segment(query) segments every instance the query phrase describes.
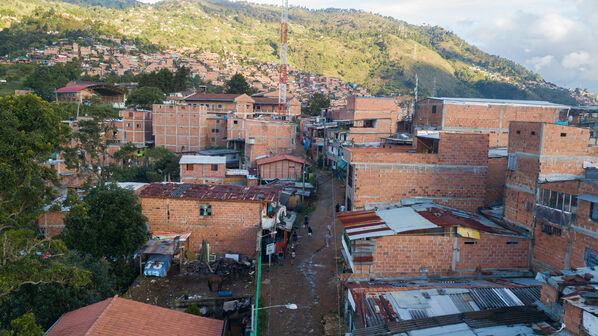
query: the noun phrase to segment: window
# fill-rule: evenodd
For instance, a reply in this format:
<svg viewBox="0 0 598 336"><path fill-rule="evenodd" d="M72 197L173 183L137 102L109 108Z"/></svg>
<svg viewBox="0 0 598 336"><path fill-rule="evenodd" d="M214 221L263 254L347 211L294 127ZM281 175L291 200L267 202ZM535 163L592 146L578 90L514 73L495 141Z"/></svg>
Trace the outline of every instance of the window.
<svg viewBox="0 0 598 336"><path fill-rule="evenodd" d="M509 154L508 161L508 169L514 171L516 170L517 156L514 154Z"/></svg>
<svg viewBox="0 0 598 336"><path fill-rule="evenodd" d="M217 107L218 109L222 109L222 104L218 104Z"/></svg>
<svg viewBox="0 0 598 336"><path fill-rule="evenodd" d="M212 214L211 209L212 211L211 205L200 205L200 216L211 216Z"/></svg>
<svg viewBox="0 0 598 336"><path fill-rule="evenodd" d="M136 124L136 128L140 128L140 124Z"/></svg>
<svg viewBox="0 0 598 336"><path fill-rule="evenodd" d="M562 137L566 137L568 135L565 133L560 133L561 138Z"/></svg>
<svg viewBox="0 0 598 336"><path fill-rule="evenodd" d="M437 110L437 106L433 105L435 106L432 106L432 114L436 114Z"/></svg>
<svg viewBox="0 0 598 336"><path fill-rule="evenodd" d="M598 221L598 203L593 203L592 201L591 205L590 218L594 221Z"/></svg>
<svg viewBox="0 0 598 336"><path fill-rule="evenodd" d="M221 120L216 120L216 123L219 123L220 121Z"/></svg>
<svg viewBox="0 0 598 336"><path fill-rule="evenodd" d="M541 231L546 234L551 235L561 236L562 232L562 231L560 228L552 226L553 225L545 224L543 223L541 227Z"/></svg>
<svg viewBox="0 0 598 336"><path fill-rule="evenodd" d="M536 198L538 204L555 209L572 213L576 213L577 207L577 196L571 194L540 188L538 188L537 196Z"/></svg>
<svg viewBox="0 0 598 336"><path fill-rule="evenodd" d="M516 134L520 134L521 132L522 131L518 130L517 129Z"/></svg>
<svg viewBox="0 0 598 336"><path fill-rule="evenodd" d="M130 123L127 123L126 126L128 129L130 127Z"/></svg>
<svg viewBox="0 0 598 336"><path fill-rule="evenodd" d="M586 267L593 267L598 266L598 251L586 247L584 250L584 262Z"/></svg>
<svg viewBox="0 0 598 336"><path fill-rule="evenodd" d="M236 120L233 121L234 124L238 124L238 121Z"/></svg>
<svg viewBox="0 0 598 336"><path fill-rule="evenodd" d="M363 128L375 128L376 126L376 120L374 119L370 119L368 120L364 120Z"/></svg>
<svg viewBox="0 0 598 336"><path fill-rule="evenodd" d="M347 184L351 187L353 186L354 173L354 169L352 165L349 165L348 174Z"/></svg>
<svg viewBox="0 0 598 336"><path fill-rule="evenodd" d="M191 164L187 164L186 166L186 170L191 171L193 171L193 165Z"/></svg>
<svg viewBox="0 0 598 336"><path fill-rule="evenodd" d="M218 171L218 165L216 164L212 164L211 166L211 170L214 171Z"/></svg>
<svg viewBox="0 0 598 336"><path fill-rule="evenodd" d="M535 135L536 134L535 131L531 131L531 135Z"/></svg>
<svg viewBox="0 0 598 336"><path fill-rule="evenodd" d="M133 118L133 112L129 112L128 116L129 114L129 118Z"/></svg>
<svg viewBox="0 0 598 336"><path fill-rule="evenodd" d="M215 133L219 133L219 129L212 129L212 132Z"/></svg>

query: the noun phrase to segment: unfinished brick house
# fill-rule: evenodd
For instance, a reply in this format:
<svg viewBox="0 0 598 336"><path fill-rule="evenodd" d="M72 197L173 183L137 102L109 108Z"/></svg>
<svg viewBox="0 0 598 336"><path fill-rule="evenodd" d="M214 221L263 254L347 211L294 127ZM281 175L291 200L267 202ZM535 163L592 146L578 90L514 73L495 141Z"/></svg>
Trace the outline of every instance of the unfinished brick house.
<svg viewBox="0 0 598 336"><path fill-rule="evenodd" d="M531 239L494 223L482 216L431 203L423 203L400 207L391 207L379 210L346 212L336 214L344 227L343 254L347 264L350 268L352 281L366 281L376 279L391 279L411 277L444 276L478 276L482 274L499 276L504 275L529 275L529 256Z"/></svg>
<svg viewBox="0 0 598 336"><path fill-rule="evenodd" d="M346 108L331 112L333 121L337 121L341 127L339 138L343 141L347 141L358 144L363 143L380 142L382 137L387 137L393 134L397 131L397 121L404 116L404 111L399 107L395 98L381 97L365 97L352 95L348 97Z"/></svg>
<svg viewBox="0 0 598 336"><path fill-rule="evenodd" d="M256 160L256 165L257 163L259 177L262 179L273 179L296 180L300 180L302 177L302 173L305 167L310 165L306 161L299 157L288 155L274 155L272 156L264 157Z"/></svg>
<svg viewBox="0 0 598 336"><path fill-rule="evenodd" d="M239 150L250 167L255 167L255 162L257 158L269 155L282 154L290 154L294 151L296 144L296 125L287 121L276 120L250 119L228 118L228 134L229 148Z"/></svg>
<svg viewBox="0 0 598 336"><path fill-rule="evenodd" d="M541 279L542 283L539 307L543 310L554 320L561 323L564 330L567 335L583 336L598 334L598 293L597 289L598 283L598 270L594 267L585 267L538 273L537 279Z"/></svg>
<svg viewBox="0 0 598 336"><path fill-rule="evenodd" d="M542 101L512 100L482 99L476 98L437 98L433 97L418 101L413 118L413 129L432 129L452 131L488 133L490 137L489 141L490 147L504 147L508 145L509 133L509 122L514 121L530 121L554 123L558 121L561 111L570 109L566 106Z"/></svg>
<svg viewBox="0 0 598 336"><path fill-rule="evenodd" d="M159 147L163 147L173 152L199 151L211 146L211 134L208 122L208 118L207 107L196 104L154 104L152 111L152 127L154 134L155 145Z"/></svg>
<svg viewBox="0 0 598 336"><path fill-rule="evenodd" d="M218 156L185 155L184 155L183 155L179 162L181 182L187 183L210 184L221 184L225 182L226 172L226 157Z"/></svg>
<svg viewBox="0 0 598 336"><path fill-rule="evenodd" d="M121 144L132 143L139 147L146 147L153 144L152 120L151 111L132 109L118 111L120 119L110 120L109 123L116 129L113 134L108 136L110 138L117 141Z"/></svg>
<svg viewBox="0 0 598 336"><path fill-rule="evenodd" d="M146 218L151 231L192 232L190 239L190 249L195 252L199 251L203 240L207 240L210 245L211 253L221 255L228 253L239 253L252 256L257 250L257 237L262 231L263 222L272 220L269 210L276 207L281 189L276 187L248 187L232 185L183 184L174 183L153 183L142 188L138 193L142 208L142 213Z"/></svg>
<svg viewBox="0 0 598 336"><path fill-rule="evenodd" d="M510 129L509 162L508 166L503 220L513 227L534 237L532 266L535 270L558 269L587 266L587 259L596 254L598 247L598 215L593 215L593 204L598 201L596 184L595 165L598 161L597 148L589 146L590 130L556 124L533 122L512 122Z"/></svg>
<svg viewBox="0 0 598 336"><path fill-rule="evenodd" d="M388 148L379 147L373 148L344 148L344 159L348 165L346 185L346 205L348 210L357 209L400 202L404 199L417 198L424 198L433 202L469 211L474 211L486 204L486 190L488 167L488 134L446 132L418 135L414 141L414 147L404 146Z"/></svg>

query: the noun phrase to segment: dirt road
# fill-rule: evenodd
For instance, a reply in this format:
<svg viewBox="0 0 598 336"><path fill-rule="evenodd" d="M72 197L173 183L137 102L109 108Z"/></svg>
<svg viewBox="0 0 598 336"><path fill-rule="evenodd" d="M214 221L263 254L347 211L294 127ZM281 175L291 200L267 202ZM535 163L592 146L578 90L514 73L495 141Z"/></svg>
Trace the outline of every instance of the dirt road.
<svg viewBox="0 0 598 336"><path fill-rule="evenodd" d="M318 171L318 199L315 204L317 209L309 215L309 222L313 232L312 236L308 238L307 229L302 227L298 233L299 241L296 248L297 257L292 266L289 259L272 266L270 273L267 265L263 268L262 285L266 305L275 305L288 303L295 303L300 308L296 310L280 309L269 309L270 328L267 335L324 335L322 319L325 315L338 312L338 288L336 279L337 269L337 258L342 258L339 251L341 242L342 229L336 225L336 236L333 232L335 227L333 222L336 202L341 203L343 191L338 180L330 177L329 173L325 171ZM326 244L329 228L331 237Z"/></svg>

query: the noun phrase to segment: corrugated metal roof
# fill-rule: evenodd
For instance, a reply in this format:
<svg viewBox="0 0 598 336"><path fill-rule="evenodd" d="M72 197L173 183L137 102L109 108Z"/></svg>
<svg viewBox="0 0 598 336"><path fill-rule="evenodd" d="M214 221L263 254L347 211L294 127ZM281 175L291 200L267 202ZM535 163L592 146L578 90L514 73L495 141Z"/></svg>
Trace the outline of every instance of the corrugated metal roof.
<svg viewBox="0 0 598 336"><path fill-rule="evenodd" d="M348 212L338 213L337 216L343 225L346 233L350 240L391 235L395 235L395 232L389 228L381 218L373 211L354 211L352 212Z"/></svg>
<svg viewBox="0 0 598 336"><path fill-rule="evenodd" d="M418 230L437 228L438 226L420 215L411 207L398 208L381 210L376 211L376 213L386 224L389 227L396 233Z"/></svg>
<svg viewBox="0 0 598 336"><path fill-rule="evenodd" d="M183 155L180 160L178 164L225 164L226 162L226 157L222 156L217 156L197 155Z"/></svg>

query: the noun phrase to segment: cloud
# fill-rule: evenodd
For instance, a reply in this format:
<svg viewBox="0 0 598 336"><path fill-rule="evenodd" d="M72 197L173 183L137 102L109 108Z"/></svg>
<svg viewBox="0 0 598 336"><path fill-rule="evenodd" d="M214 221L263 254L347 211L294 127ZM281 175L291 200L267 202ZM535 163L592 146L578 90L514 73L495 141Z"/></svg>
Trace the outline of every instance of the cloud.
<svg viewBox="0 0 598 336"><path fill-rule="evenodd" d="M579 52L572 52L564 56L562 60L562 65L566 68L582 68L587 65L591 65L592 61L591 57L589 53L584 51Z"/></svg>
<svg viewBox="0 0 598 336"><path fill-rule="evenodd" d="M530 66L536 72L538 72L543 68L551 64L554 60L554 56L552 55L548 55L540 57L540 56L529 58L525 63Z"/></svg>

